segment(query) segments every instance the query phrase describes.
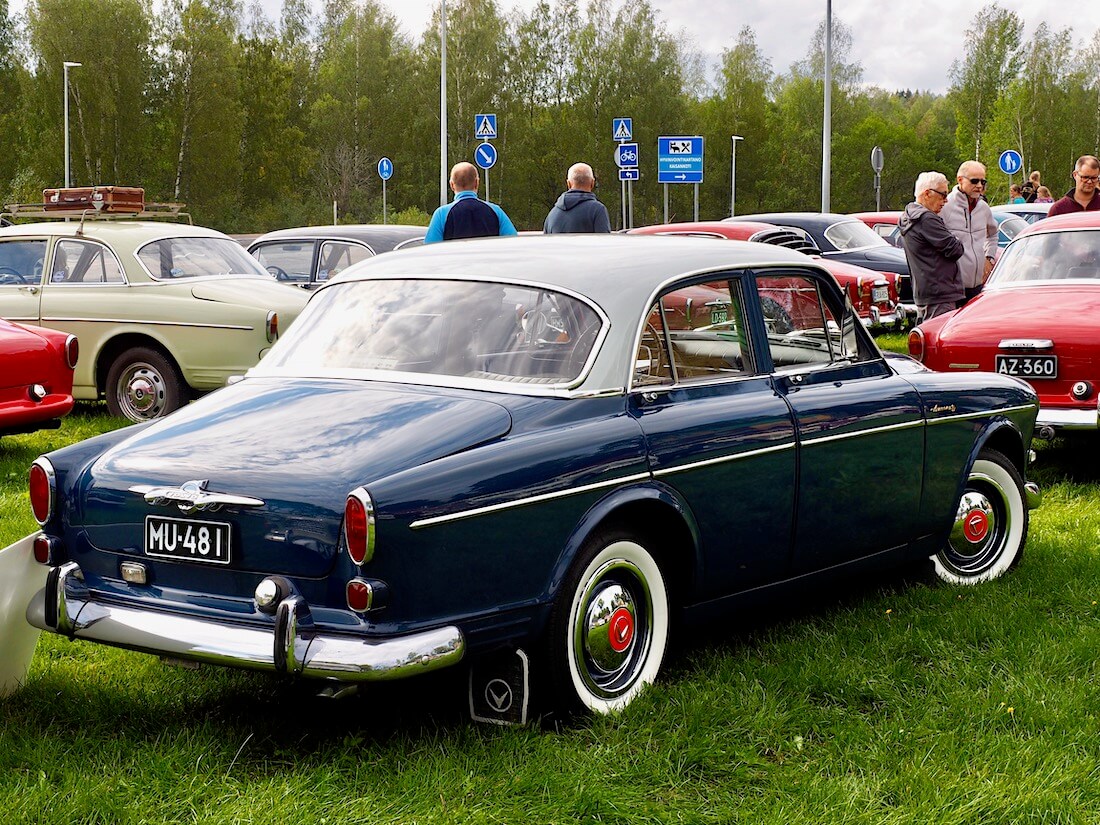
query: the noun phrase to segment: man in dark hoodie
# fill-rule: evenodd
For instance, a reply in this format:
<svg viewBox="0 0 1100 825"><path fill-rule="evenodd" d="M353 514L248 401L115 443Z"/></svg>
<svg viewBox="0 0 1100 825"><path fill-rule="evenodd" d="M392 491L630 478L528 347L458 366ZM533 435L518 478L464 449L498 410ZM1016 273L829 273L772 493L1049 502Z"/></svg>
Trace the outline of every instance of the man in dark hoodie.
<svg viewBox="0 0 1100 825"><path fill-rule="evenodd" d="M585 163L577 163L569 168L567 180L567 191L561 194L545 219L543 232L548 234L561 233L610 233L610 224L607 209L593 194L595 179L591 166Z"/></svg>
<svg viewBox="0 0 1100 825"><path fill-rule="evenodd" d="M956 309L965 294L957 263L964 251L963 243L947 229L940 215L949 193L949 186L945 176L937 172L923 172L918 176L915 186L915 202L908 204L898 223L903 245L910 268L915 300L918 307L918 323Z"/></svg>

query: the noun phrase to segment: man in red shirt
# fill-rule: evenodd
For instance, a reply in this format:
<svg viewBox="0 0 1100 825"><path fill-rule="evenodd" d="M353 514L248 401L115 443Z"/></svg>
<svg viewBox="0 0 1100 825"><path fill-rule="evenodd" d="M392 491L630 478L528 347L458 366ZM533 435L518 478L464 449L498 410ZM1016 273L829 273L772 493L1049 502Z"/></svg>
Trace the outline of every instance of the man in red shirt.
<svg viewBox="0 0 1100 825"><path fill-rule="evenodd" d="M1047 216L1052 216L1084 211L1100 211L1100 192L1097 185L1100 180L1100 160L1090 154L1079 157L1072 174L1076 185L1066 196L1055 202L1049 211Z"/></svg>

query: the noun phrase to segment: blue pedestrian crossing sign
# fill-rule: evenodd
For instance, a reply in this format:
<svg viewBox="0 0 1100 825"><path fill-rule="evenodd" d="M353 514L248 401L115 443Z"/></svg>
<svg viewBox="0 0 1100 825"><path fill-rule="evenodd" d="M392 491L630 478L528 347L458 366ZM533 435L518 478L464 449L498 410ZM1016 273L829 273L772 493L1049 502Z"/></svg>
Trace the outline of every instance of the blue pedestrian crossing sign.
<svg viewBox="0 0 1100 825"><path fill-rule="evenodd" d="M998 163L1000 170L1007 174L1012 175L1020 171L1023 165L1021 154L1015 150L1006 150L999 155Z"/></svg>
<svg viewBox="0 0 1100 825"><path fill-rule="evenodd" d="M613 118L613 139L617 141L628 141L632 140L632 118Z"/></svg>
<svg viewBox="0 0 1100 825"><path fill-rule="evenodd" d="M383 157L379 160L377 168L379 176L383 181L387 181L393 176L394 168L392 161L387 157Z"/></svg>
<svg viewBox="0 0 1100 825"><path fill-rule="evenodd" d="M495 114L477 114L475 117L475 128L474 137L484 141L495 139L497 138L497 122Z"/></svg>
<svg viewBox="0 0 1100 825"><path fill-rule="evenodd" d="M483 169L487 170L494 166L497 161L498 155L497 151L493 145L486 141L478 146L475 152L475 159L478 166Z"/></svg>

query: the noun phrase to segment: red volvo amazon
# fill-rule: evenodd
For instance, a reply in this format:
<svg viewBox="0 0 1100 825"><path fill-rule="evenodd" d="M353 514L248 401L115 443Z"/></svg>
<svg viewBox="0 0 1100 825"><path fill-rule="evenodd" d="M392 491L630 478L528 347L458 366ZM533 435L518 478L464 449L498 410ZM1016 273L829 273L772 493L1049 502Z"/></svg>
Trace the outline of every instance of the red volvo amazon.
<svg viewBox="0 0 1100 825"><path fill-rule="evenodd" d="M23 433L45 428L57 428L61 417L73 408L73 372L78 356L77 338L73 335L29 325L16 325L0 319L0 435Z"/></svg>
<svg viewBox="0 0 1100 825"><path fill-rule="evenodd" d="M1041 400L1036 432L1048 439L1066 430L1095 431L1100 425L1097 394L1100 387L1100 213L1090 212L1043 219L1021 232L1005 251L982 293L962 309L927 321L912 331L908 341L910 354L934 370L945 371L986 370L1019 377L1031 383Z"/></svg>

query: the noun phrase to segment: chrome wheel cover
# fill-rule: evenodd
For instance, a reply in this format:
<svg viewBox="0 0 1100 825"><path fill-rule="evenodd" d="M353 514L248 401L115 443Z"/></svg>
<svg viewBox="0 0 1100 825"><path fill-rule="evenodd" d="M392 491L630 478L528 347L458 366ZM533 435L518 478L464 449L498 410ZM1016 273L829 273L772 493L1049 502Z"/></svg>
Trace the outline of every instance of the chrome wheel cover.
<svg viewBox="0 0 1100 825"><path fill-rule="evenodd" d="M148 421L163 416L167 403L167 393L164 377L158 369L146 362L139 361L128 365L119 376L115 389L116 399L125 417L136 422Z"/></svg>
<svg viewBox="0 0 1100 825"><path fill-rule="evenodd" d="M947 546L939 556L948 567L961 574L971 576L979 574L996 562L1003 550L1013 524L1008 494L996 480L986 474L974 472L969 477L966 489L960 499Z"/></svg>

